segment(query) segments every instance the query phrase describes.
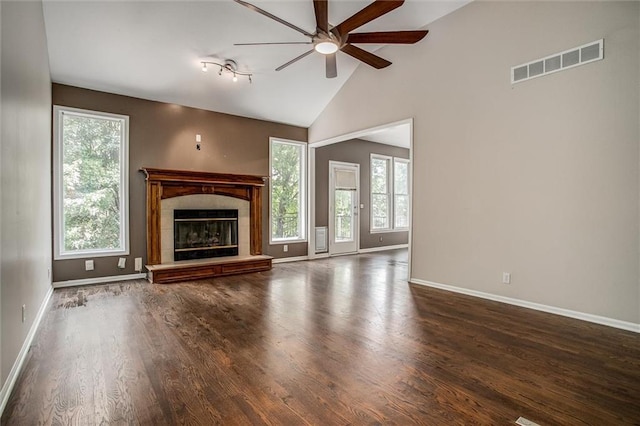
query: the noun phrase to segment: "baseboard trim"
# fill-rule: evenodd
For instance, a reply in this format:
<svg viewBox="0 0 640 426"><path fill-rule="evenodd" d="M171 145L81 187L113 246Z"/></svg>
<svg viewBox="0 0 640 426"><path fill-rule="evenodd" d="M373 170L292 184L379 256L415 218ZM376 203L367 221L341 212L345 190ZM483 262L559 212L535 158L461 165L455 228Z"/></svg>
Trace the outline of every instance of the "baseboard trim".
<svg viewBox="0 0 640 426"><path fill-rule="evenodd" d="M328 252L323 252L325 253L318 253L314 255L315 256L309 258L309 260L323 259L328 258L330 257Z"/></svg>
<svg viewBox="0 0 640 426"><path fill-rule="evenodd" d="M147 273L138 273L136 274L132 274L112 276L73 280L53 282L53 288L61 288L78 286L113 282L129 280L140 279L147 279Z"/></svg>
<svg viewBox="0 0 640 426"><path fill-rule="evenodd" d="M275 258L272 261L273 264L286 263L291 262L304 261L309 260L308 256L297 256L295 257Z"/></svg>
<svg viewBox="0 0 640 426"><path fill-rule="evenodd" d="M561 308L498 295L438 283L414 278L410 278L409 282L430 287L467 295L531 309L581 320L599 324L633 332L640 333L640 324L615 319Z"/></svg>
<svg viewBox="0 0 640 426"><path fill-rule="evenodd" d="M5 382L0 391L0 416L2 416L7 403L21 370L37 330L43 317L49 302L53 293L53 287L50 286L39 309L31 327L27 335L20 351Z"/></svg>
<svg viewBox="0 0 640 426"><path fill-rule="evenodd" d="M359 249L358 252L360 254L384 251L397 249L408 248L408 244L398 244L400 245L395 245L378 247Z"/></svg>

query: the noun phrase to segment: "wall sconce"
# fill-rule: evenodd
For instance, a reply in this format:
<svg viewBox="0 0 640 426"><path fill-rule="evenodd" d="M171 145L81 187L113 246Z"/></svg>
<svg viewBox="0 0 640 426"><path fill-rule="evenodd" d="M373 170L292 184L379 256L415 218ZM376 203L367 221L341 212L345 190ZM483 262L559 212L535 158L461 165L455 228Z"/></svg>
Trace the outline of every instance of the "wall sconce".
<svg viewBox="0 0 640 426"><path fill-rule="evenodd" d="M218 74L220 76L224 73L233 74L233 79L232 77L233 82L238 82L238 76L244 76L248 77L249 83L252 83L252 73L238 71L236 62L232 60L225 60L223 64L209 61L202 61L202 71L207 73L208 69L208 65L219 67Z"/></svg>

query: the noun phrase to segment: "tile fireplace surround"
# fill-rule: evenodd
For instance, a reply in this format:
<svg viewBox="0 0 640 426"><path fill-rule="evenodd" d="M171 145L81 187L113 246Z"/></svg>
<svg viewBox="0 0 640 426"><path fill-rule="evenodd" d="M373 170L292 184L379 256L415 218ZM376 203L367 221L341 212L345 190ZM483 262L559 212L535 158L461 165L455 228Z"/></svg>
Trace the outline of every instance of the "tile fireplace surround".
<svg viewBox="0 0 640 426"><path fill-rule="evenodd" d="M242 175L149 168L141 168L146 176L146 197L147 263L146 267L149 272L149 280L154 283L167 283L250 272L269 270L272 266L272 257L262 255L262 190L266 178L253 175ZM248 249L241 250L238 256L231 256L206 259L175 261L167 255L167 238L163 238L163 233L169 233L165 224L168 218L163 217L170 213L162 201L182 197L188 198L194 195L209 195L213 198L228 197L248 202Z"/></svg>

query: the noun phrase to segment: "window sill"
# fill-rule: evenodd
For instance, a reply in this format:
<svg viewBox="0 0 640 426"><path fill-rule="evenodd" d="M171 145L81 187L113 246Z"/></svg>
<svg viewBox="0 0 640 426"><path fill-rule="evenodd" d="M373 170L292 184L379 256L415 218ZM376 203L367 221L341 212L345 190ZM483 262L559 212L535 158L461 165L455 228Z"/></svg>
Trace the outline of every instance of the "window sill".
<svg viewBox="0 0 640 426"><path fill-rule="evenodd" d="M278 245L291 244L302 243L306 243L309 241L306 239L291 239L289 240L281 240L271 241L270 240L269 245Z"/></svg>
<svg viewBox="0 0 640 426"><path fill-rule="evenodd" d="M87 259L99 257L111 257L126 256L130 255L129 250L120 250L118 251L98 251L92 252L88 251L75 253L63 254L58 254L54 255L54 261L64 260L81 259Z"/></svg>

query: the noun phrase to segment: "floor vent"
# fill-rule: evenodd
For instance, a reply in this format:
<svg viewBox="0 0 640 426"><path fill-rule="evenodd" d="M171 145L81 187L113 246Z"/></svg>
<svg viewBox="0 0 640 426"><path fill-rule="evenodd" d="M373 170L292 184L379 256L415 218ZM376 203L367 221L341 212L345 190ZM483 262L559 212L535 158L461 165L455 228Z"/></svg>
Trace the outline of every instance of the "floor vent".
<svg viewBox="0 0 640 426"><path fill-rule="evenodd" d="M596 41L539 59L534 60L527 63L515 66L511 68L511 84L518 83L535 78L589 63L604 59L604 38Z"/></svg>
<svg viewBox="0 0 640 426"><path fill-rule="evenodd" d="M540 426L540 425L534 422L523 417L519 417L516 421L515 423L518 425L523 426Z"/></svg>
<svg viewBox="0 0 640 426"><path fill-rule="evenodd" d="M328 230L326 226L324 227L315 227L315 252L320 253L327 252L328 248L327 247L327 238Z"/></svg>

